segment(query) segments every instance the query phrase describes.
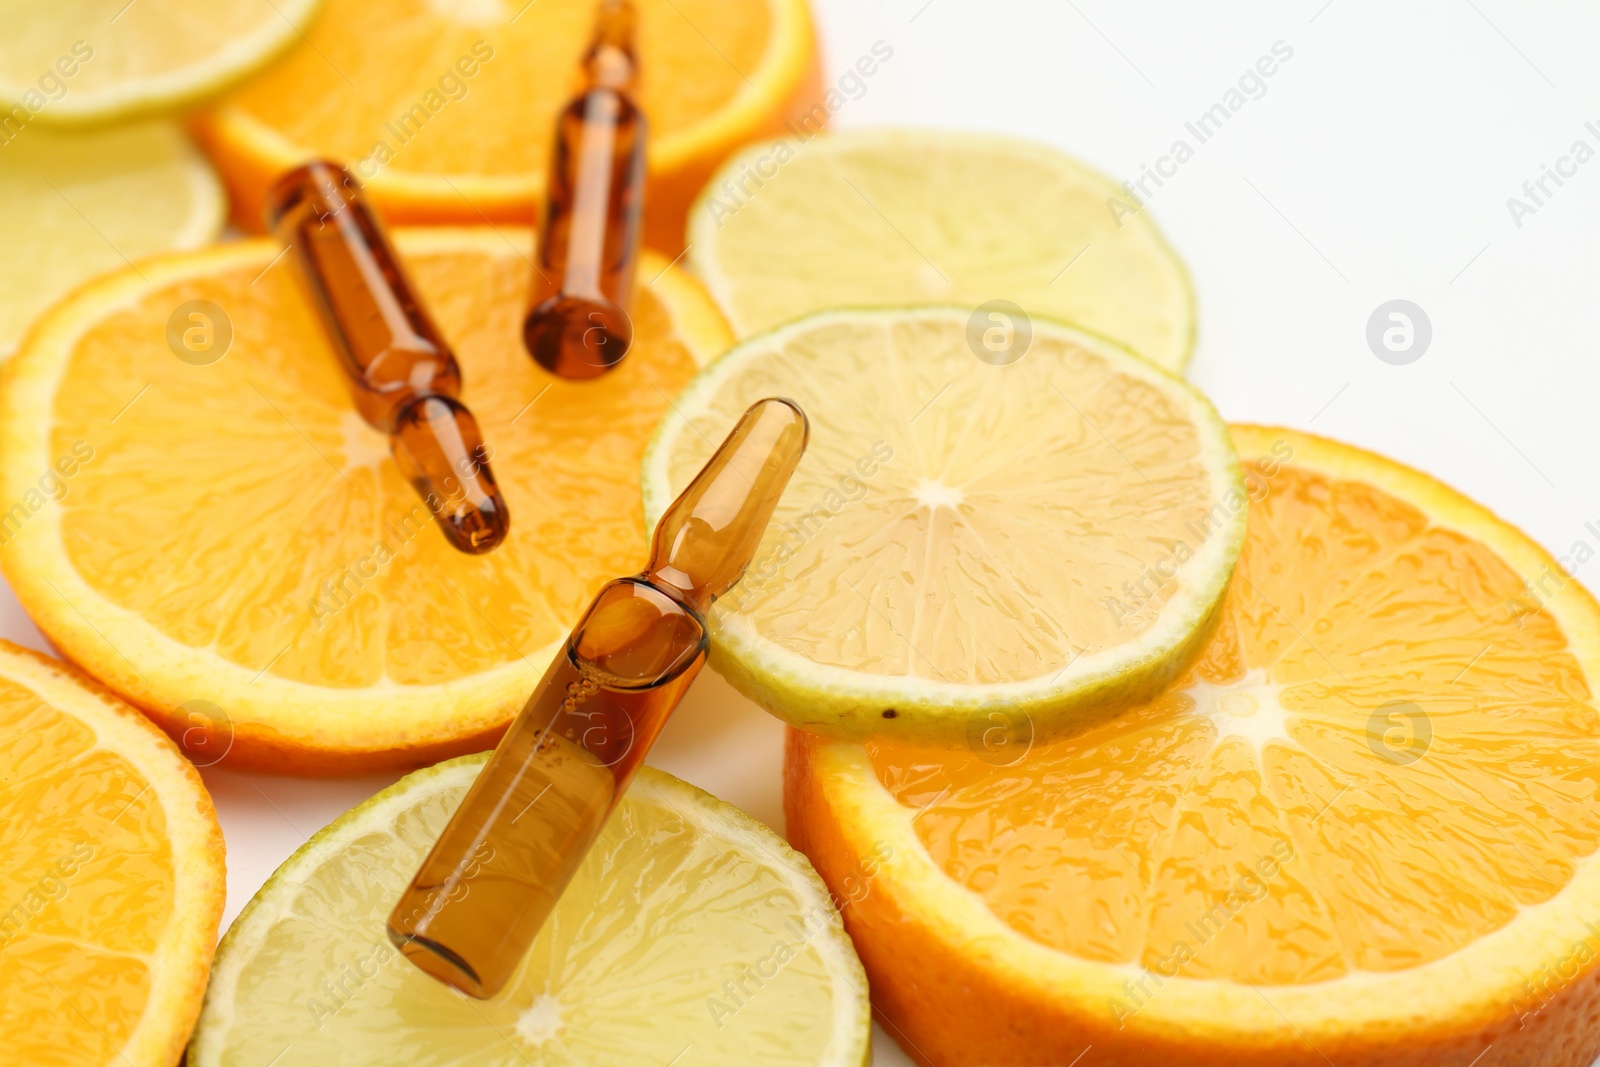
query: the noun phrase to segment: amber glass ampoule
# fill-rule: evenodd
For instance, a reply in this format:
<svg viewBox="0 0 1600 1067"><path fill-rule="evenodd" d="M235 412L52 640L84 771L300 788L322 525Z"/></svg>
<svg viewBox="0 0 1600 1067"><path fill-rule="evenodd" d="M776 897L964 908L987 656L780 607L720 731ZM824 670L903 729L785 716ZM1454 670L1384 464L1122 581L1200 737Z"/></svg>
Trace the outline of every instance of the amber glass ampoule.
<svg viewBox="0 0 1600 1067"><path fill-rule="evenodd" d="M489 467L487 452L475 419L459 401L460 371L454 355L420 302L380 224L363 197L357 180L337 164L318 160L282 175L266 195L266 221L270 230L288 246L340 360L359 414L372 426L390 435L392 454L401 471L425 500L451 544L465 553L484 553L502 542L510 519Z"/></svg>
<svg viewBox="0 0 1600 1067"><path fill-rule="evenodd" d="M632 98L637 72L634 44L634 12L630 0L602 0L595 35L582 64L585 87L559 114L549 170L546 212L539 231L536 267L523 334L528 351L544 369L568 379L597 377L619 363L631 345L633 329L629 315L638 253L645 178L646 120Z"/></svg>
<svg viewBox="0 0 1600 1067"><path fill-rule="evenodd" d="M615 580L600 591L466 796L387 921L390 940L423 971L476 998L492 997L510 979L659 733L706 659L709 644L703 616L716 598L738 583L759 545L769 519L805 447L808 431L805 415L791 401L768 398L750 408L704 468L657 523L648 567L637 576Z"/></svg>

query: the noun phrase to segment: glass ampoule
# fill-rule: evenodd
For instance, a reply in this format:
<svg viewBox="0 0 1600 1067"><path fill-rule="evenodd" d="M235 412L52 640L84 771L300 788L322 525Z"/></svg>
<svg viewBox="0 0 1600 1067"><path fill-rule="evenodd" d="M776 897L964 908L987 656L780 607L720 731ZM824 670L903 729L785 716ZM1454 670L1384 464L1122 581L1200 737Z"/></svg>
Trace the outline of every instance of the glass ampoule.
<svg viewBox="0 0 1600 1067"><path fill-rule="evenodd" d="M737 584L757 550L769 519L806 446L808 429L804 413L790 401L772 398L755 403L656 526L649 564L642 573L603 586L480 774L388 919L389 938L411 961L429 974L473 997L492 997L511 978L667 720L704 664L709 647L704 615L715 599Z"/></svg>
<svg viewBox="0 0 1600 1067"><path fill-rule="evenodd" d="M617 365L631 347L633 332L630 312L640 238L645 179L646 120L632 97L638 72L634 38L635 14L630 0L602 0L594 37L581 66L585 86L559 113L549 170L546 209L537 244L536 267L524 329L525 346L536 361L549 372L572 379L596 377Z"/></svg>
<svg viewBox="0 0 1600 1067"><path fill-rule="evenodd" d="M288 247L337 354L358 411L367 423L390 436L391 452L402 473L424 499L451 545L465 553L484 553L498 545L508 533L509 516L489 466L487 450L474 417L458 399L461 377L457 360L424 307L355 178L334 162L316 161L290 171L277 180L265 198L267 227Z"/></svg>

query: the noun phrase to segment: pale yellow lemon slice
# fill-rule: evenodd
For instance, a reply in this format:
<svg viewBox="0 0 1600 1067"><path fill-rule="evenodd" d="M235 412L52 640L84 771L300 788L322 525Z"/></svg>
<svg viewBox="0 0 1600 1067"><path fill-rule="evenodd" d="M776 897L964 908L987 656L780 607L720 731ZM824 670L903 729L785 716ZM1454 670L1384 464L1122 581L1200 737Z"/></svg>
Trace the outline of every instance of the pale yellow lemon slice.
<svg viewBox="0 0 1600 1067"><path fill-rule="evenodd" d="M1064 319L1111 338L1170 371L1185 368L1193 342L1195 310L1186 270L1145 211L1129 211L1126 192L1079 161L1041 143L996 135L943 130L861 128L816 135L809 125L790 125L785 141L753 145L731 159L709 181L689 217L689 258L740 335L756 334L805 314L829 308L941 303L972 308L1002 299L1031 316Z"/></svg>
<svg viewBox="0 0 1600 1067"><path fill-rule="evenodd" d="M135 114L172 109L218 91L270 60L291 43L302 40L322 0L110 0L55 0L47 4L18 0L0 0L0 25L7 27L0 39L0 141L7 123L48 125L101 123Z"/></svg>
<svg viewBox="0 0 1600 1067"><path fill-rule="evenodd" d="M745 407L763 395L791 396L811 416L811 444L742 583L714 610L713 664L738 687L792 724L850 737L886 736L989 746L1009 731L1038 736L1070 730L1170 681L1197 646L1227 583L1243 533L1247 501L1227 431L1208 402L1187 384L1106 340L1048 320L1033 320L1030 341L1001 358L984 339L993 326L955 308L823 312L742 343L700 374L667 412L644 460L646 514L658 516Z"/></svg>
<svg viewBox="0 0 1600 1067"><path fill-rule="evenodd" d="M479 755L414 773L320 831L269 879L225 937L189 1058L190 1067L301 1067L471 1063L489 1067L628 1067L655 1062L734 1067L755 1063L803 1067L863 1067L869 1057L870 1015L860 966L824 888L806 860L746 814L662 772L643 768L506 990L490 1002L471 1001L422 973L390 947L383 926L389 910L484 763Z"/></svg>
<svg viewBox="0 0 1600 1067"><path fill-rule="evenodd" d="M131 261L156 253L197 247L214 239L224 224L227 203L216 175L175 125L164 121L90 132L63 132L31 127L0 147L0 202L7 204L9 218L0 239L0 359L8 357L30 323L58 298L98 274L127 267Z"/></svg>

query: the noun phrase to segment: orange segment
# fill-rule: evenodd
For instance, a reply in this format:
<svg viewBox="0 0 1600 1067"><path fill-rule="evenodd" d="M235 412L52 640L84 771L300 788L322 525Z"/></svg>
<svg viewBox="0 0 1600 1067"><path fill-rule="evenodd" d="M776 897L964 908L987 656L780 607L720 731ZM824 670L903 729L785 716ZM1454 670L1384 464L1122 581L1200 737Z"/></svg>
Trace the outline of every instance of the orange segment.
<svg viewBox="0 0 1600 1067"><path fill-rule="evenodd" d="M1213 637L1187 674L1163 697L1076 737L1009 753L938 752L880 740L861 747L796 738L790 750L789 828L829 881L884 839L906 855L878 900L855 903L853 929L881 1005L934 1062L1012 1061L1065 1063L1092 1044L1083 1064L1169 1062L1277 1064L1350 1061L1375 1065L1474 1062L1591 1065L1600 1048L1582 1003L1591 961L1600 960L1600 932L1586 925L1600 901L1599 719L1592 698L1600 667L1600 609L1574 582L1551 583L1552 562L1518 533L1432 480L1366 453L1292 432L1235 428L1252 500L1247 539ZM928 938L966 981L1003 1003L948 1004L944 1021L927 1020ZM1010 1020L1005 1037L979 1011ZM1010 1040L1011 1059L987 1049Z"/></svg>
<svg viewBox="0 0 1600 1067"><path fill-rule="evenodd" d="M237 734L232 758L302 770L353 760L410 760L479 742L506 720L600 583L640 566L645 545L637 472L646 438L673 394L727 340L724 326L693 283L658 259L647 260L634 314L638 341L627 362L597 383L562 382L539 369L521 348L519 326L527 283L527 231L449 230L397 234L400 247L464 369L463 397L483 429L512 518L511 536L495 553L471 559L452 550L388 455L387 439L356 416L324 334L275 245L255 241L162 260L104 282L63 306L17 363L5 428L18 447L7 475L8 499L23 499L58 458L68 457L60 502L43 499L2 550L21 601L68 654L179 730L183 704L201 698L222 707ZM175 358L163 338L172 309L196 299L222 308L234 334L222 359L200 367Z"/></svg>
<svg viewBox="0 0 1600 1067"><path fill-rule="evenodd" d="M578 62L593 31L594 5L536 4L518 0L407 0L375 6L352 0L329 0L298 49L214 106L198 123L197 132L228 179L240 225L258 230L261 193L271 177L310 156L331 156L352 166L386 216L399 221L531 221L543 190L555 116L576 88ZM715 167L739 143L777 132L801 100L815 104L817 71L810 21L804 0L639 0L640 101L651 124L647 228L654 243L677 250L688 203Z"/></svg>
<svg viewBox="0 0 1600 1067"><path fill-rule="evenodd" d="M10 1062L66 1066L112 1063L171 1063L178 1056L198 1011L224 897L223 845L212 807L194 770L163 736L133 710L42 656L0 642L0 731L10 740L0 754L0 970L5 974L5 996L0 999L0 1041Z"/></svg>

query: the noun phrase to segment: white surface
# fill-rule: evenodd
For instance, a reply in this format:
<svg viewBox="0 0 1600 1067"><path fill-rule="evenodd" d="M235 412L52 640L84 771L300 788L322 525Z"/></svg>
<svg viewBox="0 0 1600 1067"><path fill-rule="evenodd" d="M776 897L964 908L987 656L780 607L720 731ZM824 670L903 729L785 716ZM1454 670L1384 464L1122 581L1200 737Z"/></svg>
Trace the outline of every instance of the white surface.
<svg viewBox="0 0 1600 1067"><path fill-rule="evenodd" d="M1356 0L1190 6L1007 0L815 0L830 81L882 39L895 53L834 118L839 127L892 122L1006 130L1055 143L1119 178L1135 178L1279 39L1294 56L1153 198L1149 208L1192 270L1200 307L1200 341L1190 374L1228 418L1307 428L1376 449L1430 472L1487 504L1560 556L1581 539L1600 549L1599 477L1581 427L1593 427L1600 390L1600 259L1591 236L1600 232L1600 158L1589 162L1518 229L1505 202L1581 138L1600 149L1584 121L1600 118L1600 71L1589 52L1600 35L1600 10L1548 3L1535 10L1496 0L1398 5ZM669 727L651 761L779 825L781 731L775 722L707 674ZM229 921L267 875L317 828L391 779L316 782L208 771L228 840ZM1365 344L1366 320L1377 305L1396 297L1417 302L1432 318L1433 346L1415 365L1381 363ZM40 649L44 644L7 593L0 607L0 634ZM879 1034L879 1065L910 1063Z"/></svg>

